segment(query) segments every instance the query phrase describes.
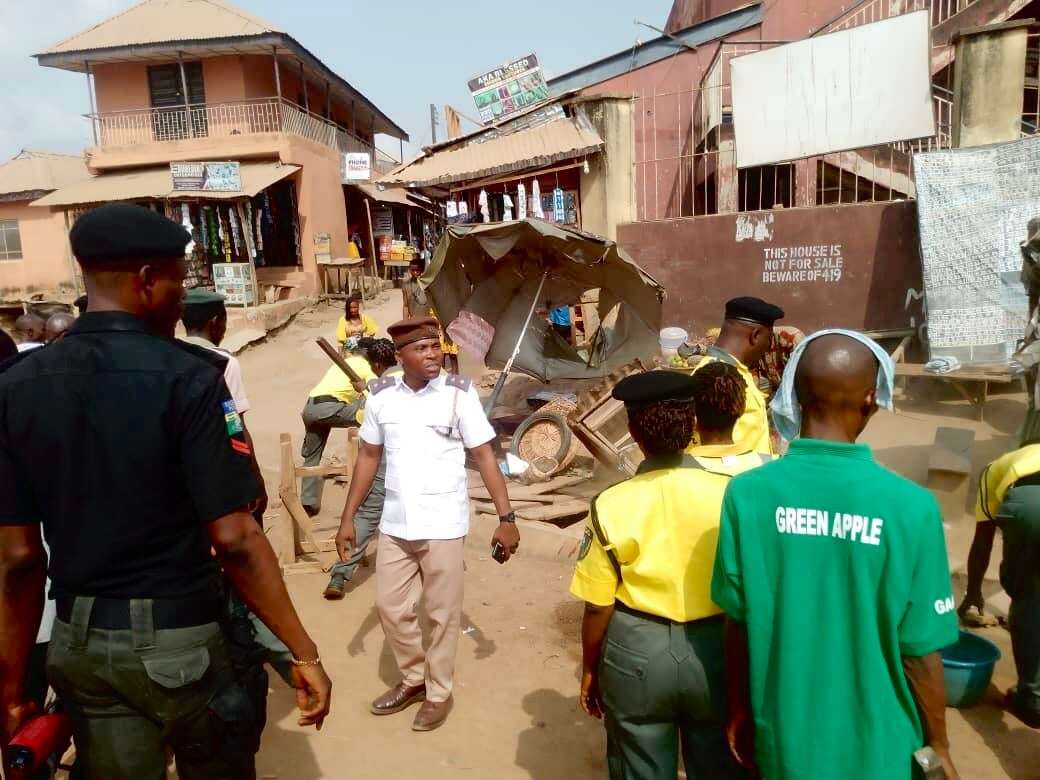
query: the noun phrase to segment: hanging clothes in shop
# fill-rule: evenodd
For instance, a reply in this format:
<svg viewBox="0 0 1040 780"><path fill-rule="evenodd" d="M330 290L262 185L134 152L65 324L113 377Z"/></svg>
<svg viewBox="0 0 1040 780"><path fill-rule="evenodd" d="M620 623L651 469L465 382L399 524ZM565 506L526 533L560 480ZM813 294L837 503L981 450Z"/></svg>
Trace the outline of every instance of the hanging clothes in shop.
<svg viewBox="0 0 1040 780"><path fill-rule="evenodd" d="M513 211L514 203L511 197L508 193L503 193L503 221L509 222L513 220Z"/></svg>
<svg viewBox="0 0 1040 780"><path fill-rule="evenodd" d="M478 198L479 209L482 216L482 221L487 224L490 220L489 204L487 192L481 188Z"/></svg>
<svg viewBox="0 0 1040 780"><path fill-rule="evenodd" d="M519 221L527 218L527 197L525 185L522 182L518 184L517 193L517 213Z"/></svg>
<svg viewBox="0 0 1040 780"><path fill-rule="evenodd" d="M545 219L545 214L542 205L540 189L538 180L535 178L532 188L532 199L533 215L538 218Z"/></svg>

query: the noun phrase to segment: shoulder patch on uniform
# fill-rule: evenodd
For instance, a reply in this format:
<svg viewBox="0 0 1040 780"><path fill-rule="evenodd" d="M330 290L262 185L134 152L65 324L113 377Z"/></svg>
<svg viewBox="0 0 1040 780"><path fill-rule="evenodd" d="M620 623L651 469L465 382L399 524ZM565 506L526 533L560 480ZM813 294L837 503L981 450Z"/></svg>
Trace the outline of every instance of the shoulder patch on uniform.
<svg viewBox="0 0 1040 780"><path fill-rule="evenodd" d="M465 377L460 376L456 374L448 374L445 379L445 383L447 386L454 387L467 393L471 386L471 380Z"/></svg>
<svg viewBox="0 0 1040 780"><path fill-rule="evenodd" d="M388 388L395 386L396 382L396 378L393 376L385 376L368 381L368 389L370 393L374 395Z"/></svg>
<svg viewBox="0 0 1040 780"><path fill-rule="evenodd" d="M582 538L579 547L577 559L579 561L585 559L590 551L593 538L593 532L590 527L586 527Z"/></svg>
<svg viewBox="0 0 1040 780"><path fill-rule="evenodd" d="M183 351L188 353L213 366L223 372L230 356L211 349L177 339L173 339L174 344Z"/></svg>

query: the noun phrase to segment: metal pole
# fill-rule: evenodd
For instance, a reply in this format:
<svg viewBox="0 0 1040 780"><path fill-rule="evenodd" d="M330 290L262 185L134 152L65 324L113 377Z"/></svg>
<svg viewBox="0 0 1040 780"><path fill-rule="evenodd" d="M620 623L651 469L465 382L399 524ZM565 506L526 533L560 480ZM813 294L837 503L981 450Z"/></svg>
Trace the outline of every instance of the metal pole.
<svg viewBox="0 0 1040 780"><path fill-rule="evenodd" d="M403 163L404 161L403 140L403 137L399 139L400 145L400 162Z"/></svg>
<svg viewBox="0 0 1040 780"><path fill-rule="evenodd" d="M331 120L331 99L330 84L327 79L325 83L326 93L326 119Z"/></svg>
<svg viewBox="0 0 1040 780"><path fill-rule="evenodd" d="M186 126L189 137L193 136L191 117L189 105L189 100L188 83L186 77L186 73L184 65L182 52L178 51L178 59L182 89L185 114Z"/></svg>
<svg viewBox="0 0 1040 780"><path fill-rule="evenodd" d="M436 144L437 140L436 136L437 116L436 105L432 103L430 105L431 136L431 145Z"/></svg>
<svg viewBox="0 0 1040 780"><path fill-rule="evenodd" d="M308 88L305 75L304 65L301 59L299 62L300 78L303 94L303 106L306 111L309 112L309 103Z"/></svg>
<svg viewBox="0 0 1040 780"><path fill-rule="evenodd" d="M489 415L495 404L513 364L519 353L524 338L541 294L548 272L548 268L543 273L518 338L512 353L506 364L484 406L485 415Z"/></svg>
<svg viewBox="0 0 1040 780"><path fill-rule="evenodd" d="M95 147L98 143L97 123L98 119L96 113L94 97L91 81L91 70L89 61L85 61L85 70L87 81L89 103L91 118L91 124L93 140Z"/></svg>

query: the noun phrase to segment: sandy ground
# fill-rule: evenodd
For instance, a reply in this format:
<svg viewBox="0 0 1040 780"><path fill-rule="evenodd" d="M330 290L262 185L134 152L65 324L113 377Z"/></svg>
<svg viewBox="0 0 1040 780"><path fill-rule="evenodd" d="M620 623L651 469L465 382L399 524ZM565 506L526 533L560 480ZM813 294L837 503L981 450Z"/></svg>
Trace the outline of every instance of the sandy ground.
<svg viewBox="0 0 1040 780"><path fill-rule="evenodd" d="M320 735L296 727L291 692L276 678L272 683L269 724L258 760L258 777L309 780L320 778L535 778L539 780L572 780L605 777L603 728L580 712L577 705L580 607L567 593L571 565L520 555L504 567L489 560L484 539L470 538L463 632L458 657L455 712L443 728L427 735L410 732L412 712L379 719L368 714L368 702L397 680L393 661L373 608L372 568L361 569L351 591L342 602L327 602L320 596L327 578L317 573L291 575L286 579L294 602L317 641L334 684L333 712ZM290 432L297 449L304 435L299 413L308 391L328 367L327 359L312 342L317 335L332 337L339 308L321 307L303 314L282 331L240 356L253 409L247 418L272 496L276 495L279 433ZM937 424L974 428L976 468L1007 449L1025 405L1020 394L992 399L985 424L974 423L969 408L955 401L908 400L900 404L900 415L879 414L864 436L884 463L919 482L925 481L928 451ZM997 708L999 692L1013 683L1015 674L1006 630L997 627L983 632L1004 650L988 701L968 711L948 711L954 755L963 779L1040 778L1040 736ZM322 514L317 518L324 535L336 527L346 490L326 482ZM953 566L964 559L972 528L964 517L951 522L949 536ZM383 326L400 316L399 293L393 291L367 310ZM345 435L334 431L326 455L342 453Z"/></svg>

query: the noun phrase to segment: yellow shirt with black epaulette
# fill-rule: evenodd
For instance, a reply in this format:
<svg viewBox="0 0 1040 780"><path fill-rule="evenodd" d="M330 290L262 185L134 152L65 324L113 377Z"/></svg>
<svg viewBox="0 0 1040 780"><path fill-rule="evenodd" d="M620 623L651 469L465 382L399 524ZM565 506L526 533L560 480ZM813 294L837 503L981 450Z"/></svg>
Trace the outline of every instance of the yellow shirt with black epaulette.
<svg viewBox="0 0 1040 780"><path fill-rule="evenodd" d="M1040 473L1040 444L1031 444L1010 452L995 460L986 467L980 476L978 496L976 507L976 517L979 522L995 520L999 508L1009 490L1022 478Z"/></svg>
<svg viewBox="0 0 1040 780"><path fill-rule="evenodd" d="M746 385L745 411L733 427L733 442L746 448L763 454L772 454L766 399L758 387L754 376L744 364L733 356L724 353L727 357L726 361L737 369ZM709 352L698 364L695 371L720 359ZM698 446L696 434L687 452Z"/></svg>
<svg viewBox="0 0 1040 780"><path fill-rule="evenodd" d="M711 600L710 589L724 492L731 476L762 464L771 457L751 452L741 445L716 445L695 447L678 466L679 459L645 461L635 477L605 490L592 504L570 590L575 596L595 605L608 606L619 600L632 609L683 623L719 614L722 610Z"/></svg>

